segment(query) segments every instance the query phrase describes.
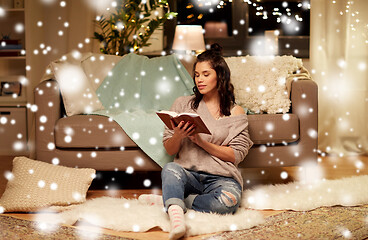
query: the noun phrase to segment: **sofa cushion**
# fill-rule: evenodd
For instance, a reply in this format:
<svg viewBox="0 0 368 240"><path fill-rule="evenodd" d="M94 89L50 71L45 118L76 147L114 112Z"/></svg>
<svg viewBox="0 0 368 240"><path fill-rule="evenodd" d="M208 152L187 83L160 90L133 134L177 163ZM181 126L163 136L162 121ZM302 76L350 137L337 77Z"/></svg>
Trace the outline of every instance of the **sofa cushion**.
<svg viewBox="0 0 368 240"><path fill-rule="evenodd" d="M129 147L138 148L137 144L133 141L128 136L115 121L104 116L94 115L75 115L68 117L62 118L57 121L55 129L55 142L57 148L112 148ZM250 137L255 144L279 144L295 142L299 140L299 120L296 114L262 114L260 115L248 115Z"/></svg>
<svg viewBox="0 0 368 240"><path fill-rule="evenodd" d="M104 116L94 115L76 115L59 119L56 123L55 130L55 144L57 148L108 148L129 147L138 147L128 136L117 123L113 120Z"/></svg>
<svg viewBox="0 0 368 240"><path fill-rule="evenodd" d="M256 144L278 144L296 142L299 138L299 120L297 114L261 114L259 115L248 115L249 127L249 132L251 140Z"/></svg>

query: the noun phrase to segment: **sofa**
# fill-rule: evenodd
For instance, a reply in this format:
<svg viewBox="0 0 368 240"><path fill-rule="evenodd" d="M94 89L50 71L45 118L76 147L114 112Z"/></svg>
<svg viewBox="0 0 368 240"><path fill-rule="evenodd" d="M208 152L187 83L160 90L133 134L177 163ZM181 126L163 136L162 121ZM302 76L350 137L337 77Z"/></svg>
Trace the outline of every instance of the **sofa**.
<svg viewBox="0 0 368 240"><path fill-rule="evenodd" d="M78 114L67 116L59 82L50 75L45 77L34 89L35 103L38 107L35 116L36 138L35 142L36 150L36 159L47 162L56 162L61 165L81 168L86 167L93 168L99 171L123 171L132 170L136 172L145 171L160 171L161 167L143 152L115 121L104 116L85 114ZM299 166L306 162L317 163L318 99L318 91L317 84L308 77L300 80L296 79L290 82L289 91L289 96L291 103L290 109L286 113L270 114L255 114L250 111L248 116L250 137L254 143L244 161L240 163L239 168L253 168L276 167ZM182 60L182 63L191 74L193 61ZM69 132L73 131L73 141L66 141Z"/></svg>

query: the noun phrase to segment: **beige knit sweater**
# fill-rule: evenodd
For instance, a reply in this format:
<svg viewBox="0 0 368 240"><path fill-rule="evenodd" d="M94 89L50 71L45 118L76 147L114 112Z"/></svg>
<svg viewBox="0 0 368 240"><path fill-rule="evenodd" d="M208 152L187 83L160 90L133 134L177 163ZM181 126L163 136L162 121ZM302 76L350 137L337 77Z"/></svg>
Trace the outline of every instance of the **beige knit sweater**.
<svg viewBox="0 0 368 240"><path fill-rule="evenodd" d="M196 111L192 110L191 105L191 100L194 96L184 96L176 99L170 110L179 113L185 112L190 113L195 113L199 114L206 125L212 134L213 135L204 134L200 134L203 139L214 144L225 146L229 146L234 150L235 158L235 163L226 162L216 157L211 155L194 143L188 138L182 139L181 148L175 157L174 161L186 169L205 172L211 174L232 177L243 187L243 180L240 172L237 167L240 162L244 159L253 143L249 137L247 115L240 115L222 118L217 120L212 116L203 100L200 103ZM163 136L163 142L170 138L174 132L166 127Z"/></svg>

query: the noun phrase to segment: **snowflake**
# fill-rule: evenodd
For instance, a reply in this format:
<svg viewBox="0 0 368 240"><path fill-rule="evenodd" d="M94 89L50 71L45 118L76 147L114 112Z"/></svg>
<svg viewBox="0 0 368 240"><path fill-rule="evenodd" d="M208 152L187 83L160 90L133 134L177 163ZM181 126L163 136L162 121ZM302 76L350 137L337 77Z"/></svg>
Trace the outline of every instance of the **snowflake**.
<svg viewBox="0 0 368 240"><path fill-rule="evenodd" d="M79 201L83 198L82 197L81 193L77 192L73 192L72 195L73 199L77 200L75 201Z"/></svg>
<svg viewBox="0 0 368 240"><path fill-rule="evenodd" d="M350 230L346 229L341 229L341 233L344 237L349 239L352 238L352 234Z"/></svg>
<svg viewBox="0 0 368 240"><path fill-rule="evenodd" d="M150 187L151 185L151 180L147 179L146 179L143 181L143 185L146 187Z"/></svg>
<svg viewBox="0 0 368 240"><path fill-rule="evenodd" d="M282 179L287 179L288 177L288 173L284 171L283 172L282 171L280 175Z"/></svg>
<svg viewBox="0 0 368 240"><path fill-rule="evenodd" d="M138 140L140 138L140 134L138 132L134 132L132 135L133 140Z"/></svg>
<svg viewBox="0 0 368 240"><path fill-rule="evenodd" d="M40 180L40 182L39 180L37 184L39 188L44 188L46 184L44 180Z"/></svg>
<svg viewBox="0 0 368 240"><path fill-rule="evenodd" d="M139 232L140 230L140 226L135 224L135 225L132 226L133 232Z"/></svg>
<svg viewBox="0 0 368 240"><path fill-rule="evenodd" d="M310 137L314 139L316 139L318 135L318 132L314 129L308 129L308 133L309 137Z"/></svg>
<svg viewBox="0 0 368 240"><path fill-rule="evenodd" d="M261 145L259 149L260 152L266 152L267 148L265 145Z"/></svg>
<svg viewBox="0 0 368 240"><path fill-rule="evenodd" d="M51 183L50 188L52 190L57 190L58 186L58 184L56 183Z"/></svg>
<svg viewBox="0 0 368 240"><path fill-rule="evenodd" d="M247 202L251 205L253 205L255 203L255 199L252 195L251 197L248 197Z"/></svg>
<svg viewBox="0 0 368 240"><path fill-rule="evenodd" d="M365 168L364 167L364 163L362 161L358 160L355 162L355 167L359 169Z"/></svg>
<svg viewBox="0 0 368 240"><path fill-rule="evenodd" d="M230 226L230 230L233 231L239 230L238 229L238 228L236 224L231 224Z"/></svg>
<svg viewBox="0 0 368 240"><path fill-rule="evenodd" d="M135 163L139 166L143 166L144 164L144 160L140 157L136 157L135 159Z"/></svg>
<svg viewBox="0 0 368 240"><path fill-rule="evenodd" d="M72 137L68 135L64 137L64 140L66 143L70 143L72 141Z"/></svg>
<svg viewBox="0 0 368 240"><path fill-rule="evenodd" d="M55 144L53 142L49 142L51 143L48 143L47 147L50 151L51 150L55 149Z"/></svg>
<svg viewBox="0 0 368 240"><path fill-rule="evenodd" d="M149 140L149 142L151 145L155 145L157 143L157 139L155 137L151 137Z"/></svg>
<svg viewBox="0 0 368 240"><path fill-rule="evenodd" d="M266 126L266 130L270 132L274 130L274 126L275 127L273 123L267 123Z"/></svg>
<svg viewBox="0 0 368 240"><path fill-rule="evenodd" d="M9 181L11 181L15 178L14 177L13 173L9 171L5 171L4 174L5 178Z"/></svg>
<svg viewBox="0 0 368 240"><path fill-rule="evenodd" d="M59 159L55 157L55 158L52 159L52 163L53 165L57 165L61 162L60 161Z"/></svg>
<svg viewBox="0 0 368 240"><path fill-rule="evenodd" d="M194 211L190 211L187 215L189 219L195 219L196 215Z"/></svg>
<svg viewBox="0 0 368 240"><path fill-rule="evenodd" d="M134 172L134 168L131 166L129 166L127 167L125 172L128 174L132 174Z"/></svg>
<svg viewBox="0 0 368 240"><path fill-rule="evenodd" d="M24 147L24 143L20 141L17 141L13 143L13 148L15 151L19 151L23 150L25 146Z"/></svg>

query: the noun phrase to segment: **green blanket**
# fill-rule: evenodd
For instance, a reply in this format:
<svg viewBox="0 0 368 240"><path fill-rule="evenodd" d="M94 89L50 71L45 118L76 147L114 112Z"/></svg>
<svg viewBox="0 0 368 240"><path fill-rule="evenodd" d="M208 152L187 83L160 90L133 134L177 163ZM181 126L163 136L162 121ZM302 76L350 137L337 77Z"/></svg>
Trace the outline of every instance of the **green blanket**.
<svg viewBox="0 0 368 240"><path fill-rule="evenodd" d="M150 59L145 56L142 56L131 53L123 57L114 67L109 75L104 80L96 92L105 109L93 112L95 114L110 117L116 121L133 141L152 159L162 167L167 163L173 160L173 157L168 155L165 150L162 143L162 136L164 128L163 123L154 112L158 110L168 110L177 97L191 94L194 84L192 78L180 62L175 55L164 56Z"/></svg>

